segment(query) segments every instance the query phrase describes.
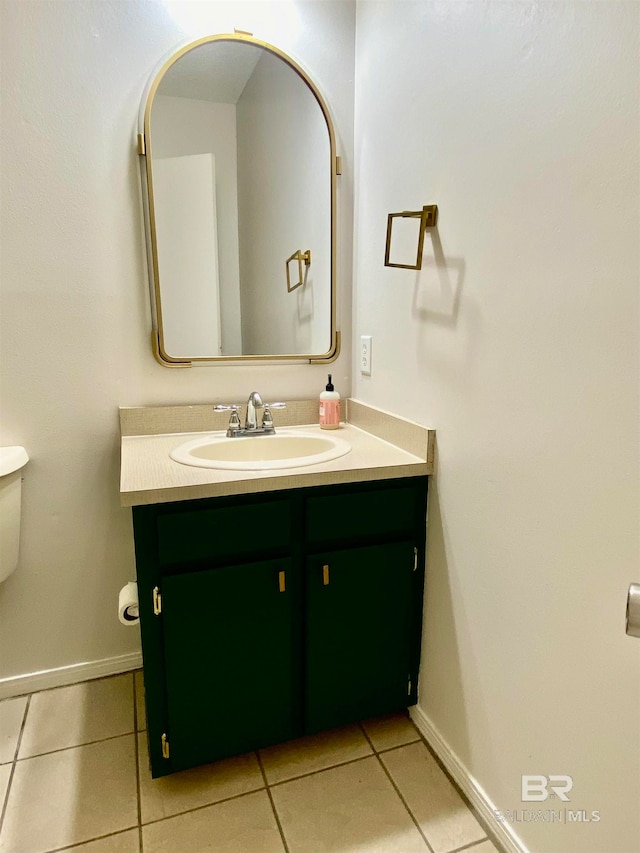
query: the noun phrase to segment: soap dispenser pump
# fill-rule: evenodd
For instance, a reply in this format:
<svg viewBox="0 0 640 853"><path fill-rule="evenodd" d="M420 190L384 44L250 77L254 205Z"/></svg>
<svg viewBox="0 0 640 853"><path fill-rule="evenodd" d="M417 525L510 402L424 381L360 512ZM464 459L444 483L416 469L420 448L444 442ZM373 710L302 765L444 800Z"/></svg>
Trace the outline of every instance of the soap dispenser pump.
<svg viewBox="0 0 640 853"><path fill-rule="evenodd" d="M340 425L340 394L336 391L332 382L332 377L329 373L328 378L328 382L324 391L320 394L319 403L319 424L322 429L337 429Z"/></svg>

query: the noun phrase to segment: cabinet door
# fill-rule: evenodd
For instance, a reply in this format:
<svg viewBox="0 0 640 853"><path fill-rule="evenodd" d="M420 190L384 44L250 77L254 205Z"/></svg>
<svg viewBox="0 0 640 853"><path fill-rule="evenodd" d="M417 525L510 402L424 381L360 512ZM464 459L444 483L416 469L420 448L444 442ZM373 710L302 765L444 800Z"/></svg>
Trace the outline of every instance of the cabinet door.
<svg viewBox="0 0 640 853"><path fill-rule="evenodd" d="M401 542L376 546L329 552L308 558L306 578L307 612L307 665L305 683L305 711L306 729L310 732L397 710L409 705L409 683L411 675L412 599L414 560L414 543Z"/></svg>
<svg viewBox="0 0 640 853"><path fill-rule="evenodd" d="M166 577L162 585L162 612L171 770L176 770L254 749L261 746L293 737L293 615L290 561L284 559L215 569Z"/></svg>

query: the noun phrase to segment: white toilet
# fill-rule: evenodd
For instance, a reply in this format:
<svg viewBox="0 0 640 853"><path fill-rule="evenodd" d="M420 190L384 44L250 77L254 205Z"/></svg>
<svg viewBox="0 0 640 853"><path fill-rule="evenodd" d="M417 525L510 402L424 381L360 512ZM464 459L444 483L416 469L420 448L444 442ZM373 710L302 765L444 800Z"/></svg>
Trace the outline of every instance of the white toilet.
<svg viewBox="0 0 640 853"><path fill-rule="evenodd" d="M16 568L18 560L20 533L21 507L21 470L26 464L29 458L24 448L19 446L0 447L0 582L4 581Z"/></svg>

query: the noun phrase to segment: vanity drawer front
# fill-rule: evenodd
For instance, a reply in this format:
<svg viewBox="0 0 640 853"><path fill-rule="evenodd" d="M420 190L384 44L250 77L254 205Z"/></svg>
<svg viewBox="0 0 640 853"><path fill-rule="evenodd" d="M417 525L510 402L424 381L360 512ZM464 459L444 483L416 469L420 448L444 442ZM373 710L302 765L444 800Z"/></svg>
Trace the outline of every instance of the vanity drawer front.
<svg viewBox="0 0 640 853"><path fill-rule="evenodd" d="M418 494L415 486L408 485L398 488L389 488L357 491L346 494L325 495L309 498L307 502L306 519L306 528L307 540L311 543L322 543L363 537L409 534L415 529L417 509L419 505Z"/></svg>
<svg viewBox="0 0 640 853"><path fill-rule="evenodd" d="M292 528L290 502L286 500L276 500L268 502L211 508L202 510L162 514L157 517L158 558L161 566L197 561L216 560L288 549L290 545Z"/></svg>

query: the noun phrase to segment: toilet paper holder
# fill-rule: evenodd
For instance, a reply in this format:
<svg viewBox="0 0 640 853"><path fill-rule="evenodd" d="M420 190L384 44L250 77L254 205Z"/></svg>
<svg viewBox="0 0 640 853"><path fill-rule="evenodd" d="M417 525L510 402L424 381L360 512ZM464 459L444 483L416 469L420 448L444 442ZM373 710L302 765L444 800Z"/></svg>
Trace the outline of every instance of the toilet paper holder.
<svg viewBox="0 0 640 853"><path fill-rule="evenodd" d="M133 582L128 582L120 591L118 605L118 618L121 623L128 626L139 623L139 607L137 583Z"/></svg>

